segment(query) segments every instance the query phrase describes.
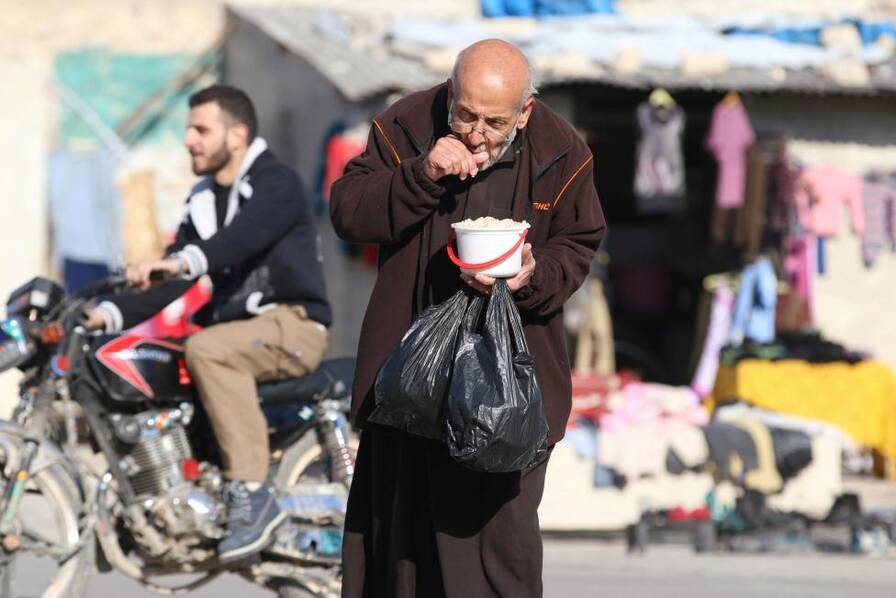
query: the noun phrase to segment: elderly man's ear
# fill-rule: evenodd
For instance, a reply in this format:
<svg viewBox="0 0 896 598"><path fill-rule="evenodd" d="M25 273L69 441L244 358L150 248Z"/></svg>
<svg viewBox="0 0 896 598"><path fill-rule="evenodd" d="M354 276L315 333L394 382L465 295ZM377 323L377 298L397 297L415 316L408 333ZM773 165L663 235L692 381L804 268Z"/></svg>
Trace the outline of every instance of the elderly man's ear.
<svg viewBox="0 0 896 598"><path fill-rule="evenodd" d="M534 98L531 97L527 99L521 112L521 115L517 125L517 128L521 130L526 127L534 105Z"/></svg>

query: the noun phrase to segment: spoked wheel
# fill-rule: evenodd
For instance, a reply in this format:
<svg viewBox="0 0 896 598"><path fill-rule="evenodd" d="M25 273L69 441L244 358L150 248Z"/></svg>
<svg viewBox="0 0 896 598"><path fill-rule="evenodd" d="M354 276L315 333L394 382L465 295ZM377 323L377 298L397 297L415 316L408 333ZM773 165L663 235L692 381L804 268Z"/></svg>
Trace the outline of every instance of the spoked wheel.
<svg viewBox="0 0 896 598"><path fill-rule="evenodd" d="M304 434L295 446L290 449L280 466L276 479L276 483L279 490L286 493L300 484L326 483L333 482L329 456L314 433ZM271 589L275 590L279 598L337 598L341 593L341 571L320 571L320 576L309 570L307 586L296 580L282 579L272 584ZM357 451L358 441L356 436L352 435L350 440L353 453Z"/></svg>
<svg viewBox="0 0 896 598"><path fill-rule="evenodd" d="M12 525L12 532L4 538L0 552L0 596L7 598L39 596L46 598L79 598L84 595L94 556L94 545L91 540L79 547L81 536L79 525L82 502L77 488L61 465L52 465L37 472L27 483ZM3 490L10 481L4 478L2 482Z"/></svg>

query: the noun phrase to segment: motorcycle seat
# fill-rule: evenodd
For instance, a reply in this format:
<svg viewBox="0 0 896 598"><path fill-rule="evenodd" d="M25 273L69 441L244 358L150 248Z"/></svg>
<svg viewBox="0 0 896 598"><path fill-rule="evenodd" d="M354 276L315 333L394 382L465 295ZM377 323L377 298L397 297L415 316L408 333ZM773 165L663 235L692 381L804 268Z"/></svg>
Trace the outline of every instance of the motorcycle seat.
<svg viewBox="0 0 896 598"><path fill-rule="evenodd" d="M324 360L314 372L300 378L291 378L277 381L261 383L257 387L259 399L262 404L290 403L303 402L314 402L326 399L341 399L350 396L354 375L355 359L348 357Z"/></svg>

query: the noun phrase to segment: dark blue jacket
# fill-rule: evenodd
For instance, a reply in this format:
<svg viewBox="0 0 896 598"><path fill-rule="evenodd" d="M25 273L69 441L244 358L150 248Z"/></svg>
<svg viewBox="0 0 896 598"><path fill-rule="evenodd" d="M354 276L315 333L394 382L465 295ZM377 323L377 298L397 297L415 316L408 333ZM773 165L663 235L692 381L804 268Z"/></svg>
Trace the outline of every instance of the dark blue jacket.
<svg viewBox="0 0 896 598"><path fill-rule="evenodd" d="M213 283L212 299L193 318L202 326L253 317L273 305L303 305L310 318L326 326L330 325L332 316L325 290L319 233L299 175L267 150L263 140L257 139L250 148L246 161L249 165L236 179L224 225L218 231L214 195L209 177L197 184L187 202L186 214L167 253L178 253L189 261L191 278L208 273ZM187 290L193 282L177 280L166 283L142 294L124 293L106 301L116 308L121 326L128 328L148 318Z"/></svg>

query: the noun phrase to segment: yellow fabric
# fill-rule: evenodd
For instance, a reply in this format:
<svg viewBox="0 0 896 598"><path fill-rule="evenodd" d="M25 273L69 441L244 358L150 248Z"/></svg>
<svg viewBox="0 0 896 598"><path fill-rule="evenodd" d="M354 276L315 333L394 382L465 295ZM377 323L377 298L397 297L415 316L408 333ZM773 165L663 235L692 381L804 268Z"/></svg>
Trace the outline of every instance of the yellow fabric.
<svg viewBox="0 0 896 598"><path fill-rule="evenodd" d="M747 472L745 478L746 486L764 494L773 494L781 490L783 481L777 469L772 436L768 428L760 420L744 417L730 422L748 433L752 438L756 451L758 465L757 469Z"/></svg>
<svg viewBox="0 0 896 598"><path fill-rule="evenodd" d="M885 364L870 359L854 365L844 363L815 364L794 360L770 361L764 360L744 360L733 366L720 366L709 408L736 398L759 407L782 413L828 422L841 428L857 442L878 450L887 459L886 474L893 478L896 459L896 383L892 370Z"/></svg>

